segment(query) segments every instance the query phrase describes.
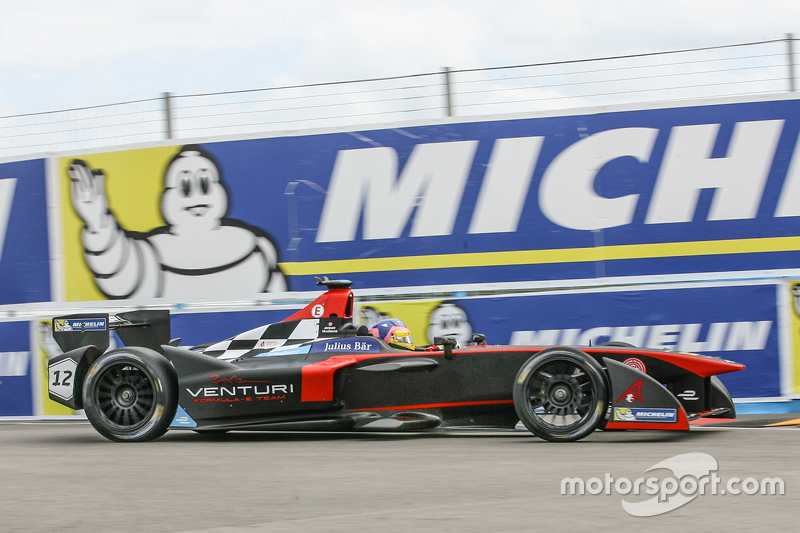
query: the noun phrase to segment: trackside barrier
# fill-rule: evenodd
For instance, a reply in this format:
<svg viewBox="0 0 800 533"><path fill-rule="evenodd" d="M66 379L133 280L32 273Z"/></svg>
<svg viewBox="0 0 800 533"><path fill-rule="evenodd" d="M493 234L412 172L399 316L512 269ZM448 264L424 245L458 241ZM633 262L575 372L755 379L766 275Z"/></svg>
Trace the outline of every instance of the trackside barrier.
<svg viewBox="0 0 800 533"><path fill-rule="evenodd" d="M464 346L476 332L486 335L488 344L559 344L592 345L610 341L621 341L646 347L696 352L745 363L746 371L720 376L737 402L787 402L796 396L793 353L780 349L792 335L797 335L800 318L793 309L779 309L777 301L791 302L787 295L799 282L750 281L593 288L553 291L523 291L513 294L473 294L466 289L417 294L411 299L408 288L403 299L389 296L379 299L363 294L357 296L355 322L370 325L386 317L400 317L409 327L418 345L430 344L435 336L455 335ZM0 417L49 417L75 414L46 398L47 360L61 352L52 338L50 318L42 313L20 320L0 322ZM278 322L313 299L317 293L295 293L275 302L263 301L257 306L230 305L178 306L172 309L171 321L172 337L180 337L183 347L217 341L266 323ZM112 348L123 344L112 334Z"/></svg>

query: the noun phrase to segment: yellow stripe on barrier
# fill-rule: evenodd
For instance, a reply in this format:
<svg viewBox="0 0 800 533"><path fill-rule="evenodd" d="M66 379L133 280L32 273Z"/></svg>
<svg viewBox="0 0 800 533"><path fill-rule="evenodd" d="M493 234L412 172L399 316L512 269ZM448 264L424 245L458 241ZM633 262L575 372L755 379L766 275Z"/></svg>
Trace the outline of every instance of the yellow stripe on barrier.
<svg viewBox="0 0 800 533"><path fill-rule="evenodd" d="M286 275L302 275L356 273L413 270L495 266L549 264L632 259L680 257L792 251L800 250L800 236L769 238L618 245L597 247L446 254L413 256L279 263Z"/></svg>

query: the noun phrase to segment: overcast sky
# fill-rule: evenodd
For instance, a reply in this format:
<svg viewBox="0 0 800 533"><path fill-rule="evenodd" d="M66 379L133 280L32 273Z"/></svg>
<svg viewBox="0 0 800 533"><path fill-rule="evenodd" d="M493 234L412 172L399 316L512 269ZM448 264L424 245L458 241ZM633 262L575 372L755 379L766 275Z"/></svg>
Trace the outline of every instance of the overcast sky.
<svg viewBox="0 0 800 533"><path fill-rule="evenodd" d="M49 110L154 97L165 91L188 94L440 71L443 66L462 69L710 46L783 38L787 32L800 37L800 0L560 0L556 1L524 0L285 1L256 0L0 0L0 115Z"/></svg>

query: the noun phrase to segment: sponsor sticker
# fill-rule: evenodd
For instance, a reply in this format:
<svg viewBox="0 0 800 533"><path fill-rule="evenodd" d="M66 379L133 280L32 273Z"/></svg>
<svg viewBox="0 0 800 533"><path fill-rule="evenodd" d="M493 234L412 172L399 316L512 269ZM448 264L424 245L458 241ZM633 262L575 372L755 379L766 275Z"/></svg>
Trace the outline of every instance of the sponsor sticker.
<svg viewBox="0 0 800 533"><path fill-rule="evenodd" d="M271 351L260 354L255 355L254 357L264 357L281 356L292 355L305 354L309 353L310 347L306 345L306 346L283 347L277 348Z"/></svg>
<svg viewBox="0 0 800 533"><path fill-rule="evenodd" d="M643 379L640 379L635 382L619 397L615 403L620 403L624 401L631 403L639 402L643 404L645 403L644 399L642 395Z"/></svg>
<svg viewBox="0 0 800 533"><path fill-rule="evenodd" d="M673 423L677 421L677 409L649 408L630 408L614 407L614 421L627 422L656 422Z"/></svg>
<svg viewBox="0 0 800 533"><path fill-rule="evenodd" d="M341 339L315 343L311 349L312 352L347 352L370 353L375 353L380 351L380 347L376 339L366 337L362 339L354 338Z"/></svg>
<svg viewBox="0 0 800 533"><path fill-rule="evenodd" d="M73 398L75 372L78 364L72 358L67 358L48 366L48 376L49 374L48 388L50 393L64 400L69 400Z"/></svg>
<svg viewBox="0 0 800 533"><path fill-rule="evenodd" d="M688 389L676 395L680 398L684 400L699 400L699 396L698 396L696 391L691 389Z"/></svg>
<svg viewBox="0 0 800 533"><path fill-rule="evenodd" d="M326 334L335 334L339 331L337 326L331 321L330 321L322 328L321 333Z"/></svg>
<svg viewBox="0 0 800 533"><path fill-rule="evenodd" d="M270 349L275 348L283 344L286 340L262 339L255 344L254 349Z"/></svg>
<svg viewBox="0 0 800 533"><path fill-rule="evenodd" d="M646 373L646 366L642 360L638 358L633 357L627 359L622 363L626 365L636 369L643 373Z"/></svg>
<svg viewBox="0 0 800 533"><path fill-rule="evenodd" d="M177 408L176 414L170 427L197 427L197 424L187 412L179 405Z"/></svg>
<svg viewBox="0 0 800 533"><path fill-rule="evenodd" d="M107 328L107 322L105 318L91 318L89 319L54 319L54 325L55 331L62 332L68 332L73 331L77 332L90 331L105 331Z"/></svg>

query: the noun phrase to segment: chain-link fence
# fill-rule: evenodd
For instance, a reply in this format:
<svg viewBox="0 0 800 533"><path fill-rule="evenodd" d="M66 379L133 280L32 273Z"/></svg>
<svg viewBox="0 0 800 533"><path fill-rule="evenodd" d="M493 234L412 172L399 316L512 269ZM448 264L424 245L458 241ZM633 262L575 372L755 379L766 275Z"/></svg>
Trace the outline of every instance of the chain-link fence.
<svg viewBox="0 0 800 533"><path fill-rule="evenodd" d="M367 126L409 120L427 120L450 116L472 116L538 112L594 106L791 92L795 90L793 35L780 39L722 46L598 58L475 69L453 69L393 77L298 85L214 93L181 95L168 93L147 99L69 109L0 116L0 159L50 151L81 150L140 142L228 135L242 135L332 127Z"/></svg>

